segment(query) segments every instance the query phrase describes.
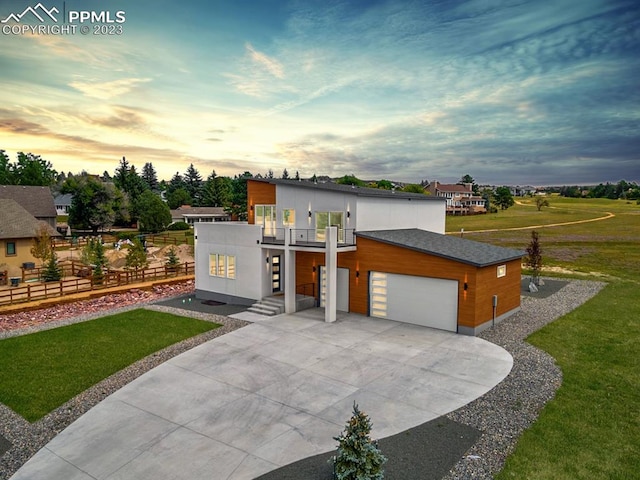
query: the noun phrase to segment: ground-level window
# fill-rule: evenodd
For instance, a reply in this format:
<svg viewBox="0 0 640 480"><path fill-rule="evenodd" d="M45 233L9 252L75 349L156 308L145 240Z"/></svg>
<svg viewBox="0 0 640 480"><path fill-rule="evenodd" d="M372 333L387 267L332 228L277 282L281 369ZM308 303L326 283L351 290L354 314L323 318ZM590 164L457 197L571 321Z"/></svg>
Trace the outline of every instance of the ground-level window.
<svg viewBox="0 0 640 480"><path fill-rule="evenodd" d="M16 243L14 242L7 242L6 245L6 254L7 256L11 256L16 255Z"/></svg>
<svg viewBox="0 0 640 480"><path fill-rule="evenodd" d="M235 269L235 256L231 256L222 254L215 254L213 253L209 255L209 270L211 276L224 277L234 279L236 274Z"/></svg>
<svg viewBox="0 0 640 480"><path fill-rule="evenodd" d="M497 276L498 278L506 276L506 265L501 265L497 267Z"/></svg>

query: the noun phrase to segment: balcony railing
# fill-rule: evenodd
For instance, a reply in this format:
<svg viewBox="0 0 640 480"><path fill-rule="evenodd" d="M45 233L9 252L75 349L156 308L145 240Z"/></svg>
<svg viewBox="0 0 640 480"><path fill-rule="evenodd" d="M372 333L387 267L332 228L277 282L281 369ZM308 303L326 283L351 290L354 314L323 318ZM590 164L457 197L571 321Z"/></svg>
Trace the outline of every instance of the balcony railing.
<svg viewBox="0 0 640 480"><path fill-rule="evenodd" d="M325 229L290 229L289 245L316 247L321 247L325 246L326 238ZM263 229L262 243L267 244L280 245L284 245L286 230L283 228L276 228L267 230ZM352 246L355 245L355 229L338 229L338 247Z"/></svg>

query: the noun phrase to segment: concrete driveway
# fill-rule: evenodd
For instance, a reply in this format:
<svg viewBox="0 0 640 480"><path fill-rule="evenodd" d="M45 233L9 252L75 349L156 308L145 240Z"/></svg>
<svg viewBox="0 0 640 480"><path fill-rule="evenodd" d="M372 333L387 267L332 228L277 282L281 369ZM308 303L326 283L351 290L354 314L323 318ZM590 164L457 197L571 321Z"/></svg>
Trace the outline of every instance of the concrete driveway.
<svg viewBox="0 0 640 480"><path fill-rule="evenodd" d="M374 439L389 436L433 419L465 405L497 385L511 370L512 358L504 349L483 340L418 326L348 314L340 315L336 324L323 323L323 311L313 310L265 319L205 343L151 370L100 403L52 440L14 475L12 480L185 479L248 480L299 459L335 449L337 436L350 416L354 400L372 419Z"/></svg>

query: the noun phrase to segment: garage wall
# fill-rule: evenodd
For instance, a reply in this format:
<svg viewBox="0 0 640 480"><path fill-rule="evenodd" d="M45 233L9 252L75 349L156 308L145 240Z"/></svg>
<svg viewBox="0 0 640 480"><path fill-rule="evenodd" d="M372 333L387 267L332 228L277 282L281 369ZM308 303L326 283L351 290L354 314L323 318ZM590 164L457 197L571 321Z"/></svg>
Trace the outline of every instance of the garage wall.
<svg viewBox="0 0 640 480"><path fill-rule="evenodd" d="M359 237L357 241L357 252L338 253L338 267L349 269L350 311L366 315L369 313L368 272L373 271L456 280L458 284L458 325L472 330L491 321L493 313L491 299L496 293L499 297L497 318L520 307L520 279L521 271L520 260L507 262L507 276L497 279L496 265L480 268L393 245ZM314 282L317 286L318 267L316 273L312 273L312 265L325 265L324 253L299 252L296 255L296 275L298 284ZM468 290L463 290L466 281ZM356 277L358 270L360 275Z"/></svg>

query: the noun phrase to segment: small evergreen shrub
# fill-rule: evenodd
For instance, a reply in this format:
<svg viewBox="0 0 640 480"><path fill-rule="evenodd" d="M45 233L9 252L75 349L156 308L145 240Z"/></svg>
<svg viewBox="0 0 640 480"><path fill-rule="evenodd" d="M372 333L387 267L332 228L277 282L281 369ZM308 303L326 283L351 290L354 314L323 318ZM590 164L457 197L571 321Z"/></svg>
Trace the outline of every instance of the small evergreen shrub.
<svg viewBox="0 0 640 480"><path fill-rule="evenodd" d="M377 441L372 440L369 435L372 425L367 415L360 410L354 401L353 415L346 425L344 430L335 440L339 442L337 455L330 459L334 467L334 479L339 480L382 480L384 476L383 466L387 460L378 448Z"/></svg>
<svg viewBox="0 0 640 480"><path fill-rule="evenodd" d="M45 282L58 281L62 279L63 273L62 269L58 263L57 255L53 251L50 255L48 260L43 271L43 278Z"/></svg>
<svg viewBox="0 0 640 480"><path fill-rule="evenodd" d="M165 265L168 271L175 272L180 265L180 261L174 246L171 246L165 255L166 260Z"/></svg>
<svg viewBox="0 0 640 480"><path fill-rule="evenodd" d="M174 231L178 231L187 230L191 229L188 223L182 221L178 221L171 224L167 227L167 230Z"/></svg>

